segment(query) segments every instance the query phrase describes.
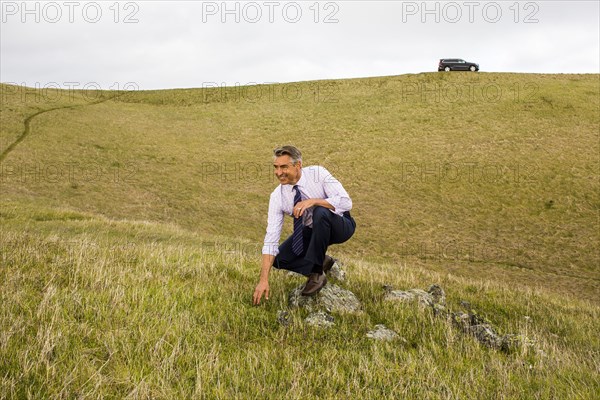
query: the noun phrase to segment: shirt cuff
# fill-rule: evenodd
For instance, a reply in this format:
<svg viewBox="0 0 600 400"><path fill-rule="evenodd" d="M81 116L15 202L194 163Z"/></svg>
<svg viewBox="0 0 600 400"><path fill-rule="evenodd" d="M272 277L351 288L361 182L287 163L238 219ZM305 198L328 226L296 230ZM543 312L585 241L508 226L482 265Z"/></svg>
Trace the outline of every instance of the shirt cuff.
<svg viewBox="0 0 600 400"><path fill-rule="evenodd" d="M277 244L264 244L262 250L262 254L277 256L279 252L279 245Z"/></svg>
<svg viewBox="0 0 600 400"><path fill-rule="evenodd" d="M340 200L339 196L337 197L332 197L324 199L334 207L334 210L332 210L337 212L340 205Z"/></svg>

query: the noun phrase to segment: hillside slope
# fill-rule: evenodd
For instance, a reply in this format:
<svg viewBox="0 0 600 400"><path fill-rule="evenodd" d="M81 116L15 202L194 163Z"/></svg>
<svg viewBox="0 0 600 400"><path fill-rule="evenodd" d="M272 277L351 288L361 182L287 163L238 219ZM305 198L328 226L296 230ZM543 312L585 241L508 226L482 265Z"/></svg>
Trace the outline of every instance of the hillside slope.
<svg viewBox="0 0 600 400"><path fill-rule="evenodd" d="M127 92L114 99L95 104L116 94L108 92L23 95L18 88L2 85L2 152L19 136L26 116L52 107L65 107L41 114L30 120L30 133L2 159L2 197L6 202L69 208L117 218L169 222L201 233L252 241L257 259L264 232L268 195L276 185L270 167L271 148L291 142L303 149L306 164L325 164L352 195L358 228L353 240L337 248L338 253L373 261L400 263L461 276L476 276L528 287L537 287L597 302L600 297L599 155L599 75L571 75L428 73L416 75L229 88Z"/></svg>
<svg viewBox="0 0 600 400"><path fill-rule="evenodd" d="M516 290L503 284L428 272L413 266L371 263L345 256L344 261L350 280L342 285L355 293L362 302L362 314L334 314L335 326L324 330L304 325L305 310L290 310L290 326L277 324L277 310L287 309L287 293L304 280L281 273L273 273L271 299L256 308L250 304L258 265L254 254L243 251L249 242L234 242L198 234L172 225L129 220L117 220L72 210L13 204L2 208L2 267L0 271L0 392L3 398L150 398L154 399L309 398L363 398L476 399L569 398L594 399L597 388L599 309L596 305L538 291ZM427 287L434 282L446 289L448 306L455 310L466 300L502 333L516 333L535 344L507 354L487 348L453 328L450 322L415 304L382 302L384 283L399 288ZM398 331L405 341L375 342L364 335L378 323Z"/></svg>

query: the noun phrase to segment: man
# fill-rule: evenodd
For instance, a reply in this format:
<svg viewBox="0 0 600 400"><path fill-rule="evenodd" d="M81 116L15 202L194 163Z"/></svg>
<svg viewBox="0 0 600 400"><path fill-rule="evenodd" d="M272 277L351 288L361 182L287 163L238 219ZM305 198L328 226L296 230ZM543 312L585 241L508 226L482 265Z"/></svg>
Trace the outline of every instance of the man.
<svg viewBox="0 0 600 400"><path fill-rule="evenodd" d="M346 242L354 233L356 224L349 212L352 207L352 201L342 185L324 168L320 166L303 167L301 151L293 146L284 146L274 150L274 172L281 184L271 193L268 212L268 223L262 253L260 279L253 294L253 305L259 305L263 294L268 301L269 291L268 277L271 267L293 271L308 277L302 295L312 296L319 292L327 283L326 273L334 263L333 259L325 254L329 245ZM279 244L285 214L294 217L294 233L280 245Z"/></svg>

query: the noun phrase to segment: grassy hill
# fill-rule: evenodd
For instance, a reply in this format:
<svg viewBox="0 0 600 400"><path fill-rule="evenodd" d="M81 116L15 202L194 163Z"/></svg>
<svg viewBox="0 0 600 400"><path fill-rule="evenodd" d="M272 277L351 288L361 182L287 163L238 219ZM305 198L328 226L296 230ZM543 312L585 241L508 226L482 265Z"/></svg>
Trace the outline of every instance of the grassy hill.
<svg viewBox="0 0 600 400"><path fill-rule="evenodd" d="M65 107L41 114L30 121L31 133L2 160L3 200L20 204L24 201L97 213L109 217L168 222L200 232L253 241L258 255L265 228L268 195L276 185L271 170L271 149L280 144L295 143L305 153L305 164L323 164L341 180L353 198L359 229L351 242L343 246L341 252L375 261L402 262L432 270L540 287L589 300L599 299L599 137L599 75L457 74L429 73L394 77L312 82L254 87L127 92L114 99L95 104L118 94L109 92L38 91L2 85L2 153L22 132L24 118L42 110Z"/></svg>
<svg viewBox="0 0 600 400"><path fill-rule="evenodd" d="M286 309L287 293L304 280L273 272L271 299L259 308L250 305L250 296L256 281L256 256L240 251L249 241L232 248L232 241L208 238L173 225L110 219L76 211L27 206L3 209L3 266L0 271L2 314L0 321L0 392L3 398L151 398L155 399L308 398L450 398L479 399L506 398L593 398L596 394L599 315L597 306L541 291L510 289L505 283L464 278L399 264L377 264L347 257L345 261L350 280L346 285L362 300L364 313L356 315L335 314L335 327L324 330L302 324L306 311L292 310L292 324L286 328L276 323L277 310ZM507 354L484 347L472 338L459 333L451 324L414 304L404 306L382 301L384 282L398 288L426 287L435 281L447 290L449 307L458 310L460 301L468 301L502 333L516 333L535 341L535 346ZM384 324L400 333L406 342L378 343L364 337L375 324Z"/></svg>
<svg viewBox="0 0 600 400"><path fill-rule="evenodd" d="M86 397L219 398L248 397L365 396L493 398L503 391L507 398L593 397L597 371L600 228L599 168L600 82L598 75L570 75L430 73L404 76L230 88L126 92L72 92L1 85L0 138L2 249L1 392L8 397ZM272 148L289 142L303 149L306 164L322 164L341 180L353 199L357 233L350 242L331 249L348 263L351 289L363 300L366 312L360 316L339 316L338 328L324 332L294 324L290 329L277 326L274 314L285 305L286 293L299 282L282 274L274 276L272 300L260 309L248 305L257 276L269 194L276 185L270 166ZM542 352L504 355L483 348L425 313L380 303L384 282L403 288L442 284L452 305L467 299L504 331L535 337ZM407 345L377 344L364 340L364 332L378 322L397 330L409 340Z"/></svg>

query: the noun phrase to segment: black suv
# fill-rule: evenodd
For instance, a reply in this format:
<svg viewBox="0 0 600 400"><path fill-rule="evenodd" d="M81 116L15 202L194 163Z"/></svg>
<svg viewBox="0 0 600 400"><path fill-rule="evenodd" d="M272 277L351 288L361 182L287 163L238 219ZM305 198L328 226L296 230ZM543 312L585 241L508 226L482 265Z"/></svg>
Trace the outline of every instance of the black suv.
<svg viewBox="0 0 600 400"><path fill-rule="evenodd" d="M438 71L458 71L462 70L465 71L469 70L473 72L479 71L479 65L475 63L468 62L461 59L440 59L438 67Z"/></svg>

